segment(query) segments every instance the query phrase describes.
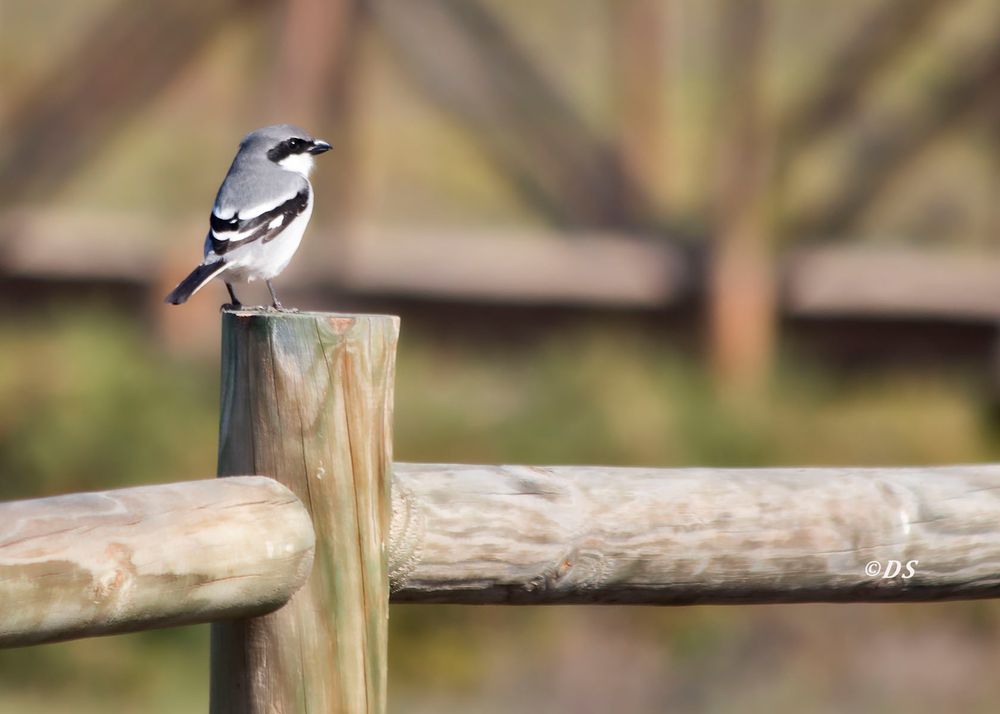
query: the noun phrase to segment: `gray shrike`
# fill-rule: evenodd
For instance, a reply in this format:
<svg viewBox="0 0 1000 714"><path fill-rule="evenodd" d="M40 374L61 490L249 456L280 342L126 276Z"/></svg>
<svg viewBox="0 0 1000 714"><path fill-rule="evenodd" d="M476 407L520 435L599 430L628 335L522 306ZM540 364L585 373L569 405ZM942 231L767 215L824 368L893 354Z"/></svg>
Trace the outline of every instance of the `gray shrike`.
<svg viewBox="0 0 1000 714"><path fill-rule="evenodd" d="M167 303L182 304L213 278L220 277L225 283L235 308L241 306L232 283L264 279L276 309L282 309L271 282L287 265L297 248L311 216L313 205L312 187L308 179L313 163L313 156L328 151L331 147L329 143L314 138L302 129L293 125L281 124L255 130L244 138L217 195L210 219L210 229L204 243L204 260L165 298Z"/></svg>

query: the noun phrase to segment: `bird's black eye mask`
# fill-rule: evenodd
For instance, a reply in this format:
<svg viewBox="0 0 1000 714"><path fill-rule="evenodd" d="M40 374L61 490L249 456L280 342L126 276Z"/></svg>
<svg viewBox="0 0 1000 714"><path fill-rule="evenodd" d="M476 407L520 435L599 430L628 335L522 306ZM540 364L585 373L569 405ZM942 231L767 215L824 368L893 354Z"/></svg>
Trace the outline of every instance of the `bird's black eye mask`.
<svg viewBox="0 0 1000 714"><path fill-rule="evenodd" d="M285 140L276 145L267 152L267 155L270 160L276 163L292 155L306 153L313 143L299 138L294 137Z"/></svg>

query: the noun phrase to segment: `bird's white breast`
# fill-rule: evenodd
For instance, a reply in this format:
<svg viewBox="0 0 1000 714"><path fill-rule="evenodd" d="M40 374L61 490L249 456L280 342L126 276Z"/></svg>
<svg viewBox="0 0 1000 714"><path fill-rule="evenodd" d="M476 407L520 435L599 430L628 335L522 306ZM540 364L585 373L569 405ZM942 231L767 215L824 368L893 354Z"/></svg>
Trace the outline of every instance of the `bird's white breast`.
<svg viewBox="0 0 1000 714"><path fill-rule="evenodd" d="M230 267L226 272L235 281L253 281L258 279L269 280L283 271L297 250L310 219L313 207L311 194L306 209L292 220L276 237L266 243L258 240L233 250L226 254L225 258Z"/></svg>

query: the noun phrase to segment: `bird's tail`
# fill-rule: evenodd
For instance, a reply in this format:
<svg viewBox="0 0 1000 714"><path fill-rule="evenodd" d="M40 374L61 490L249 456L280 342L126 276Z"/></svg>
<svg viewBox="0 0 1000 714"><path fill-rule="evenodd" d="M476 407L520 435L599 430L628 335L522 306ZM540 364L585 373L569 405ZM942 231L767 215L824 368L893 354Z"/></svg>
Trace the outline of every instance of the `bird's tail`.
<svg viewBox="0 0 1000 714"><path fill-rule="evenodd" d="M191 272L165 299L166 303L178 305L184 303L208 282L219 274L226 267L224 259L200 265Z"/></svg>

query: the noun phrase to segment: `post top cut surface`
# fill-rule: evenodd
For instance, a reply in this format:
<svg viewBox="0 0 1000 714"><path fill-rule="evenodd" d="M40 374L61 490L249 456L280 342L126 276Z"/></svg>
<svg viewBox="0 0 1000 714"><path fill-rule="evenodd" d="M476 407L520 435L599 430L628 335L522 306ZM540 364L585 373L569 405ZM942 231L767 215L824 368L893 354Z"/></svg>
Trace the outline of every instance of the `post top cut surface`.
<svg viewBox="0 0 1000 714"><path fill-rule="evenodd" d="M255 317L299 319L306 318L313 320L318 319L346 319L355 320L360 318L371 319L387 319L399 322L399 316L384 314L365 314L330 312L314 311L295 311L283 310L279 311L268 307L242 307L238 309L223 308L222 314L242 318L251 318Z"/></svg>

